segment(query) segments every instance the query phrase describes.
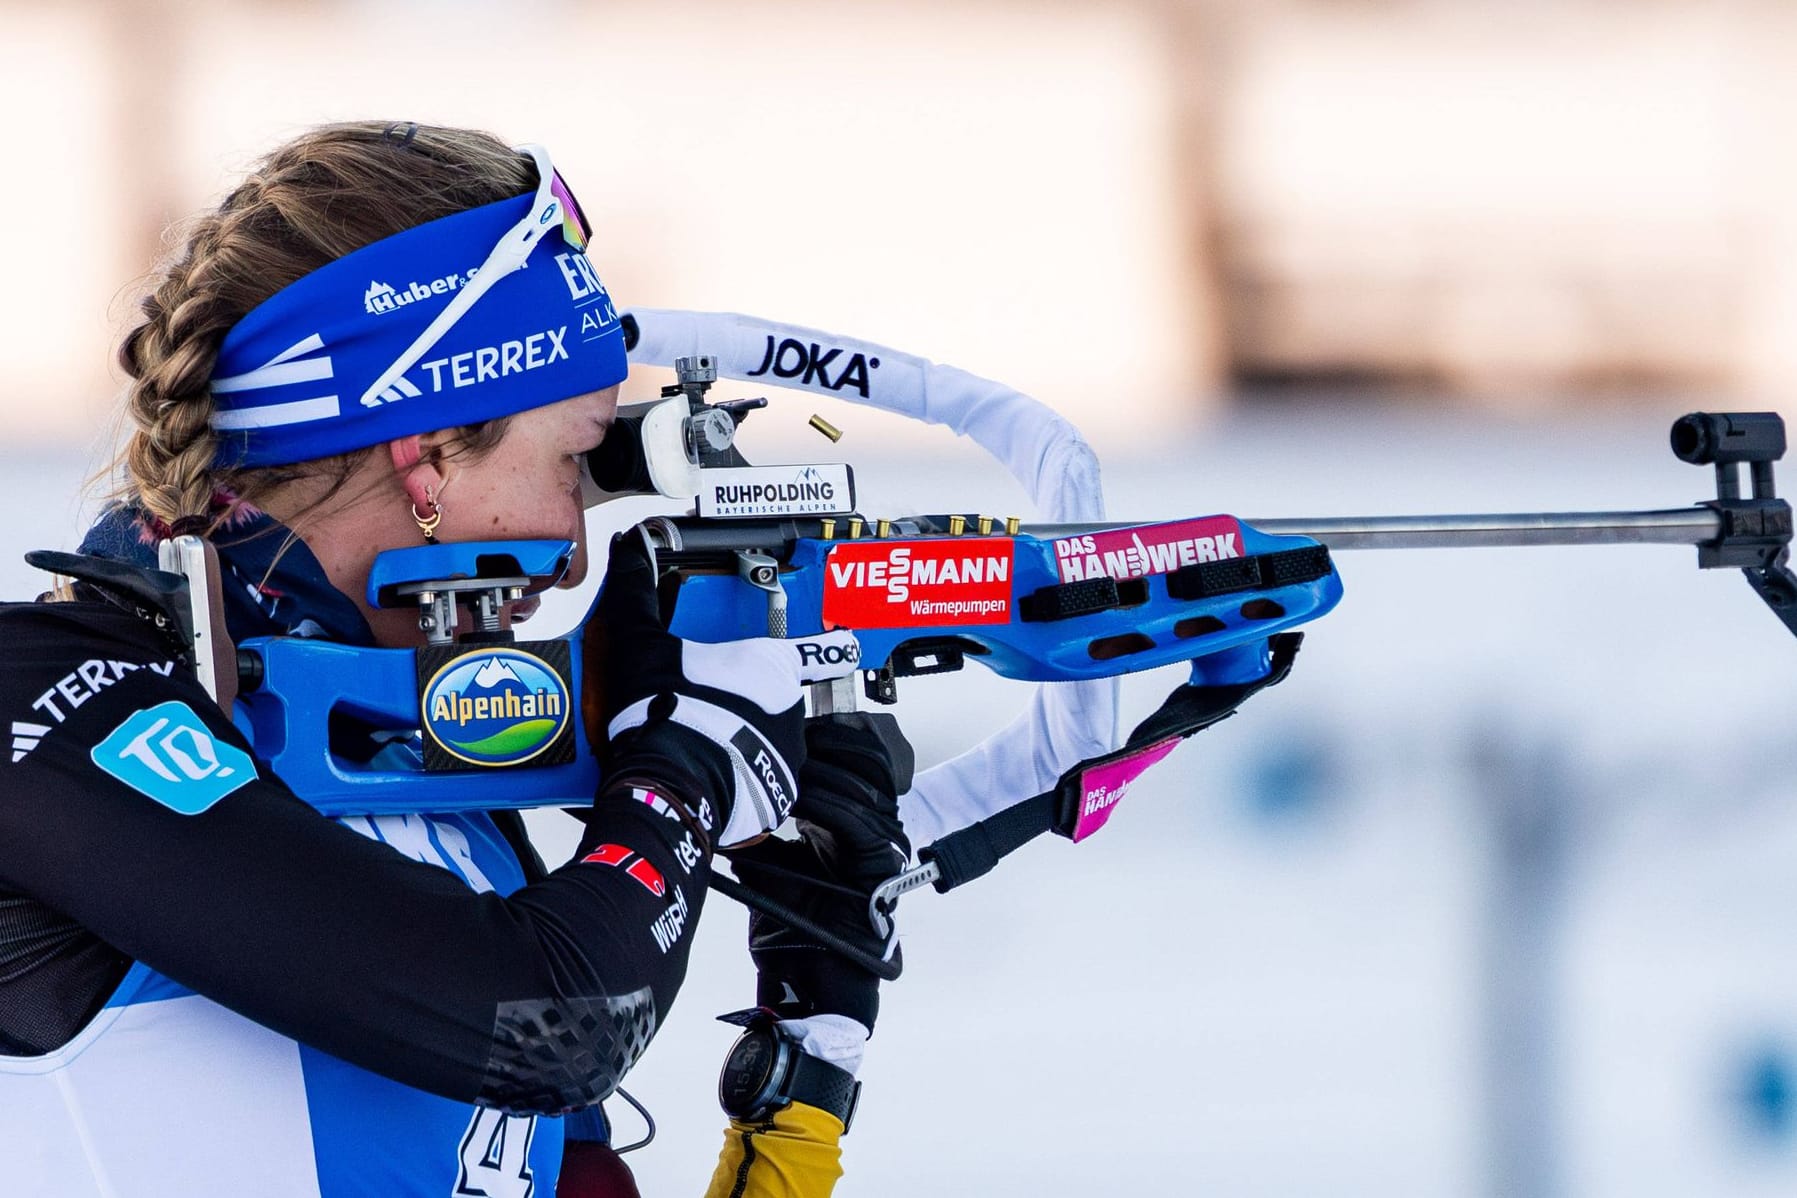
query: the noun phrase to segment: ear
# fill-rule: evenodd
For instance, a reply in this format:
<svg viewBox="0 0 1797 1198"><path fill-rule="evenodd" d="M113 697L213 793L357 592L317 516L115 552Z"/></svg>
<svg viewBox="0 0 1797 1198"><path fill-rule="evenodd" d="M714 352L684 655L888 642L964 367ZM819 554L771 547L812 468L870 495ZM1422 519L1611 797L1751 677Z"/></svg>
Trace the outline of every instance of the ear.
<svg viewBox="0 0 1797 1198"><path fill-rule="evenodd" d="M436 455L430 452L422 435L412 435L388 442L394 470L417 510L426 512L434 500L440 500L445 480L436 463Z"/></svg>

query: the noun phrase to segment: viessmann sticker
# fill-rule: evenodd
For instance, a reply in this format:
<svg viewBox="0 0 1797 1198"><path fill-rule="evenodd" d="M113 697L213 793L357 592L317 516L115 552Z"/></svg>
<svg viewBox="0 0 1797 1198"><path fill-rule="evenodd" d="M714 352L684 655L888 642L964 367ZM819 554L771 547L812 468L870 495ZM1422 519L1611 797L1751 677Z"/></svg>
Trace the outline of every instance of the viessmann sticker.
<svg viewBox="0 0 1797 1198"><path fill-rule="evenodd" d="M1057 539L1054 548L1060 579L1063 583L1107 576L1120 580L1171 572L1191 564L1243 557L1240 522L1229 516L1219 516Z"/></svg>
<svg viewBox="0 0 1797 1198"><path fill-rule="evenodd" d="M1007 538L956 538L933 541L843 543L832 549L827 560L822 614L826 625L865 629L926 626L934 624L998 624L1010 622L1015 545Z"/></svg>

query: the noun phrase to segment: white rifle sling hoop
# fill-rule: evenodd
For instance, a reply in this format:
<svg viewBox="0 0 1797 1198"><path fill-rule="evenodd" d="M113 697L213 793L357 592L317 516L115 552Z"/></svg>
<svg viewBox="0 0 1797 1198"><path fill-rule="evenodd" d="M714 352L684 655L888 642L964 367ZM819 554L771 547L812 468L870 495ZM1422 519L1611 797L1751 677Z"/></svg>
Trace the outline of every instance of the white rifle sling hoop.
<svg viewBox="0 0 1797 1198"><path fill-rule="evenodd" d="M996 382L878 344L739 314L633 309L641 335L629 355L632 363L671 367L676 358L703 354L714 358L719 376L747 381L761 365L770 339L840 348L845 362L857 354L880 361L879 370L869 374L865 399L853 388L833 389L817 381L754 376L753 382L805 390L897 413L969 437L989 453L1025 488L1043 520L1057 524L1103 520L1102 480L1096 454L1071 422L1039 401ZM1018 799L1050 789L1067 768L1118 747L1118 680L1102 679L1038 686L1025 713L1011 725L961 755L916 775L912 790L900 798L901 816L912 843L925 844L995 813Z"/></svg>

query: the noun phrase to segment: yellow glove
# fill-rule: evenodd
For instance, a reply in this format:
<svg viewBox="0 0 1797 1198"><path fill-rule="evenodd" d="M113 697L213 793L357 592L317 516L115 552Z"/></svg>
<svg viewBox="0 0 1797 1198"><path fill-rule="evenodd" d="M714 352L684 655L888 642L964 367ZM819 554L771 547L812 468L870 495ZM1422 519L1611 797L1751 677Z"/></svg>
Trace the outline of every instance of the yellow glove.
<svg viewBox="0 0 1797 1198"><path fill-rule="evenodd" d="M839 1142L845 1126L832 1114L796 1101L761 1122L732 1120L706 1198L826 1198L842 1174Z"/></svg>

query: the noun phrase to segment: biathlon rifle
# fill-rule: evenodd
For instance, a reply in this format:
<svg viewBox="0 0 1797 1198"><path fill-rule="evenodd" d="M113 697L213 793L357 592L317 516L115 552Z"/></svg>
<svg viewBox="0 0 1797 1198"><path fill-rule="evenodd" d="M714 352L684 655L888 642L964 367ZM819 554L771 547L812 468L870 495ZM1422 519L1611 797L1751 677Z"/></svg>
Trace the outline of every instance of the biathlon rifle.
<svg viewBox="0 0 1797 1198"><path fill-rule="evenodd" d="M874 896L869 918L883 932L898 895L927 884L943 892L984 873L1002 856L1049 829L1077 841L1098 830L1129 783L1184 736L1217 720L1290 666L1291 629L1330 611L1343 592L1330 552L1347 549L1642 543L1697 545L1700 569L1737 568L1786 625L1797 633L1797 578L1788 567L1792 510L1774 494L1773 465L1786 449L1783 422L1775 413L1689 414L1672 427L1672 449L1685 462L1715 465L1718 496L1694 507L1656 511L1262 520L1210 515L1156 523L1028 523L970 513L872 519L858 511L848 464L752 467L735 448L737 428L765 399L710 402L715 362L699 354L677 360L677 379L657 402L625 409L587 465L604 496L651 493L692 500L693 515L651 518L637 528L653 551L671 632L705 642L853 628L859 641L858 676L813 685L814 715L894 702L899 679L982 665L1005 677L1037 681L1091 680L1189 662L1192 679L1115 751L1079 762L1049 790L940 838ZM519 642L501 628L501 606L553 586L572 560L571 542L508 541L434 545L384 552L371 571L367 597L378 607L416 609L428 646L417 650L353 647L304 638L255 638L237 646L214 688L264 761L298 794L328 815L586 805L599 778L579 706L597 703L586 659L587 622L554 640ZM186 630L202 652L219 655L203 543L185 537L164 545L162 589L190 580ZM332 728L345 725L367 732L423 736L423 771L348 759L333 750ZM802 927L886 977L892 968L719 874L720 889Z"/></svg>
<svg viewBox="0 0 1797 1198"><path fill-rule="evenodd" d="M1775 490L1773 467L1787 448L1783 420L1775 413L1690 414L1673 423L1670 447L1683 462L1714 466L1717 497L1689 508L1646 511L1244 520L1218 515L1153 524L1092 523L1031 525L962 513L870 522L857 514L775 515L733 509L830 503L790 467L755 472L726 444L694 456L699 515L652 519L643 526L670 586L671 629L689 639L800 635L842 625L858 632L865 699L895 702L897 678L961 669L970 658L1007 677L1050 682L1102 677L1191 661L1192 678L1114 752L1079 763L1050 790L951 833L919 851L920 864L891 879L873 895L869 918L883 934L898 896L927 884L943 893L989 871L1001 857L1047 830L1077 841L1099 829L1128 784L1185 736L1227 715L1241 699L1290 666L1267 652L1284 630L1325 613L1341 598L1330 550L1628 544L1695 544L1702 569L1736 568L1792 632L1797 634L1797 577L1788 566L1793 514ZM594 474L603 487L638 491L657 490L654 463L673 460L674 441L650 425L678 414L697 425L727 411L733 427L760 401L708 406L704 396L716 375L707 359L677 359L678 384L665 390L663 405L621 415L623 434L595 453ZM853 709L853 682L815 684L814 711ZM985 578L942 580L940 564L974 562L990 551ZM849 489L845 514L853 511L852 474L842 466L835 485ZM1197 686L1224 697L1194 708ZM1011 563L1005 586L990 578Z"/></svg>

